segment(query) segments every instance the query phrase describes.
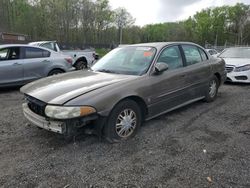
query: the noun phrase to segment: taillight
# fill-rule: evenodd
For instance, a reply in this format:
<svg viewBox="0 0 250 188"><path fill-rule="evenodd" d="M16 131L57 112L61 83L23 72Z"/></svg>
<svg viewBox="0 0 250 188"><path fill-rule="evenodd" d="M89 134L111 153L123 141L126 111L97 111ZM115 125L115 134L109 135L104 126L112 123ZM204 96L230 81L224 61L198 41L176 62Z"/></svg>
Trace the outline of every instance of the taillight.
<svg viewBox="0 0 250 188"><path fill-rule="evenodd" d="M69 57L64 59L70 64L74 63L73 62L73 59Z"/></svg>
<svg viewBox="0 0 250 188"><path fill-rule="evenodd" d="M99 59L99 55L97 53L93 53L92 55L95 60L98 60Z"/></svg>

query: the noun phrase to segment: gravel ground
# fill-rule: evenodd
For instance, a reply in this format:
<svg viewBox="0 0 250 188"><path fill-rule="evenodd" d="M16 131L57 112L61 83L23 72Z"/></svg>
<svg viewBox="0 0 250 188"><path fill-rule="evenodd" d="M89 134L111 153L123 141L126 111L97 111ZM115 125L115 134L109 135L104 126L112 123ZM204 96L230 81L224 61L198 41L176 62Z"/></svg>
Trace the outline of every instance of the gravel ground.
<svg viewBox="0 0 250 188"><path fill-rule="evenodd" d="M93 136L82 135L76 138L75 142L67 143L58 135L28 125L22 114L21 104L23 99L17 88L10 91L1 91L0 98L0 187L60 187L64 188L79 187L185 187L250 187L250 85L244 85L226 84L220 88L219 96L215 102L211 103L198 102L154 119L145 123L135 138L118 144L109 144Z"/></svg>

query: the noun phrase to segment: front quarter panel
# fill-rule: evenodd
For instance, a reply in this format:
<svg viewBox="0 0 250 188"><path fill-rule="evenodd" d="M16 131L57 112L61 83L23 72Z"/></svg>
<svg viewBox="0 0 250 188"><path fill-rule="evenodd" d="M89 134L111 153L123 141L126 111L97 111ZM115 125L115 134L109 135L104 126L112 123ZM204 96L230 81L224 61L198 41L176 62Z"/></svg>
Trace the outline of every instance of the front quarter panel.
<svg viewBox="0 0 250 188"><path fill-rule="evenodd" d="M219 73L221 78L221 84L224 83L225 79L226 81L227 73L225 67L225 63L224 59L220 58L213 58L209 61L211 61L212 69L212 71L215 75L215 73Z"/></svg>
<svg viewBox="0 0 250 188"><path fill-rule="evenodd" d="M65 104L63 105L70 106L82 106L86 105L94 107L97 111L99 115L104 116L108 116L111 111L118 102L128 97L134 96L139 97L147 104L147 97L150 94L148 89L149 85L149 82L147 82L148 76L145 76L135 78L114 84L104 87L94 91L90 92L71 100Z"/></svg>

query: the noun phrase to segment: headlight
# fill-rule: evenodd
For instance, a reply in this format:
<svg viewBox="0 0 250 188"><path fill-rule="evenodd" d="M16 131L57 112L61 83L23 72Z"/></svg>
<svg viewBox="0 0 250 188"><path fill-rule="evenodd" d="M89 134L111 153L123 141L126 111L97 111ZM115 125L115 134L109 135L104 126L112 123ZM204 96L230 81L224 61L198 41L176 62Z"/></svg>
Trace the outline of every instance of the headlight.
<svg viewBox="0 0 250 188"><path fill-rule="evenodd" d="M75 118L79 117L84 116L95 113L97 111L92 107L88 106L76 107L71 107L59 106L47 105L45 109L45 114L49 117L57 119L68 119Z"/></svg>
<svg viewBox="0 0 250 188"><path fill-rule="evenodd" d="M250 70L250 65L244 65L246 66L237 67L235 68L235 72L239 72L246 71Z"/></svg>

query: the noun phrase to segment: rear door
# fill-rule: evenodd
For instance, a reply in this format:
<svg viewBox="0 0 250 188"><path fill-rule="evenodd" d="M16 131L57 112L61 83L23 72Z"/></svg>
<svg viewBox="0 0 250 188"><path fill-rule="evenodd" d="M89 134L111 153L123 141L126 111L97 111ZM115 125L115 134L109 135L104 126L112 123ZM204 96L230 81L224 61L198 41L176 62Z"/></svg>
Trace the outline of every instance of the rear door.
<svg viewBox="0 0 250 188"><path fill-rule="evenodd" d="M18 47L8 47L10 48L6 48L0 49L0 85L17 85L22 84L23 80L23 70L22 61L20 58L20 48Z"/></svg>
<svg viewBox="0 0 250 188"><path fill-rule="evenodd" d="M46 77L48 73L48 68L51 64L49 56L51 55L49 51L40 48L32 47L23 47L22 50L23 59L24 75L24 81L26 82L38 79L44 77Z"/></svg>
<svg viewBox="0 0 250 188"><path fill-rule="evenodd" d="M168 64L169 69L161 74L159 75L151 75L150 82L151 80L151 88L152 86L151 92L152 94L150 99L151 104L149 109L150 117L164 112L168 110L184 103L190 100L190 96L186 88L186 82L187 72L184 67L183 58L180 51L180 47L177 45L173 46L167 47L161 52L157 62L165 63Z"/></svg>
<svg viewBox="0 0 250 188"><path fill-rule="evenodd" d="M202 48L199 47L194 45L184 44L186 45L181 45L182 47L182 51L184 55L185 59L185 63L187 74L186 80L187 82L187 86L192 96L192 98L196 98L204 96L206 91L208 87L208 83L211 77L211 66L207 55Z"/></svg>

